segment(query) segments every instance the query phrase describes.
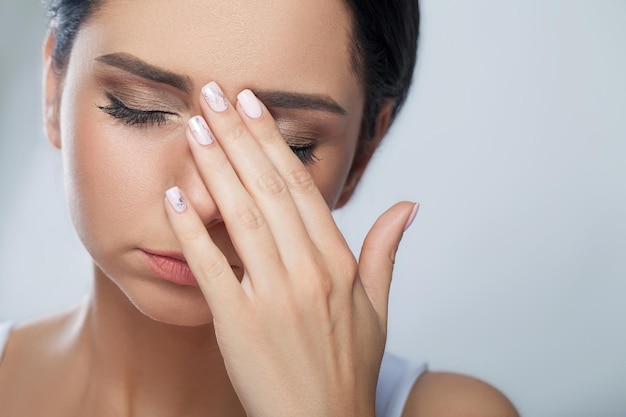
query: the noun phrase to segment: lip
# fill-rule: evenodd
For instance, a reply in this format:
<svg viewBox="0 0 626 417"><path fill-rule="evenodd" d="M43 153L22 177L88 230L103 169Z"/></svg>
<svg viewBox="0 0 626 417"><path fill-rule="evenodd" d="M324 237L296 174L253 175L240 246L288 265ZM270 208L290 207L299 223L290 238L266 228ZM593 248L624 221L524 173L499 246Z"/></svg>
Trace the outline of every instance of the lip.
<svg viewBox="0 0 626 417"><path fill-rule="evenodd" d="M182 254L178 252L161 251L141 249L141 253L148 265L155 274L163 279L180 285L193 286L199 286L196 279Z"/></svg>

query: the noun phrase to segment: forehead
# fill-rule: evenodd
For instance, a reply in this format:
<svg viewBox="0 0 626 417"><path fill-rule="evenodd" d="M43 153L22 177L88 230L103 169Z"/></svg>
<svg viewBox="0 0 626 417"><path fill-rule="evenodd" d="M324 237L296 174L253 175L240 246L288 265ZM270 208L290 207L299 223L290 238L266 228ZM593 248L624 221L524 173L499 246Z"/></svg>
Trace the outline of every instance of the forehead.
<svg viewBox="0 0 626 417"><path fill-rule="evenodd" d="M332 95L347 105L359 96L361 88L351 67L351 25L348 11L342 0L178 0L174 2L155 0L106 0L103 6L79 32L75 47L82 43L82 51L95 57L105 53L127 52L159 67L190 76L196 88L213 79L221 84L228 94L237 92L242 88L287 89L291 91Z"/></svg>

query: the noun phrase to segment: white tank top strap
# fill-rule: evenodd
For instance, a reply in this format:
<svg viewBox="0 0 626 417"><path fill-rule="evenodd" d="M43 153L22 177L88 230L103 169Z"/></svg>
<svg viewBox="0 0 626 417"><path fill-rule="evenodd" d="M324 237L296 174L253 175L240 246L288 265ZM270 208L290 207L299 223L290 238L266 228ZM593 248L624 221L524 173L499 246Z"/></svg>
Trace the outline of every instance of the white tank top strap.
<svg viewBox="0 0 626 417"><path fill-rule="evenodd" d="M423 372L427 370L426 363L413 362L402 358L385 351L381 365L378 382L376 396L376 417L401 417L408 397L415 382Z"/></svg>
<svg viewBox="0 0 626 417"><path fill-rule="evenodd" d="M6 346L9 335L10 332L13 326L13 323L9 322L1 322L0 325L0 364L2 361L3 355L5 347Z"/></svg>

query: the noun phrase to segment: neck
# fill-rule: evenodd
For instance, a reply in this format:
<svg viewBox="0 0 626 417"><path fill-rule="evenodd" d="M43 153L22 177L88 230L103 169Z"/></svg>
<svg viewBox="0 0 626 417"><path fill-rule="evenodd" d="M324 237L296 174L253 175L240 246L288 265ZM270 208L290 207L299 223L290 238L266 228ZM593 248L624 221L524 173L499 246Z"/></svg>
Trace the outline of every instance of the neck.
<svg viewBox="0 0 626 417"><path fill-rule="evenodd" d="M85 386L82 402L86 408L115 405L116 412L125 415L177 415L230 416L245 415L228 377L216 341L212 325L208 324L194 327L175 326L156 321L142 314L112 281L96 267L93 293L81 311L78 328L78 344L81 348L85 372L88 382Z"/></svg>

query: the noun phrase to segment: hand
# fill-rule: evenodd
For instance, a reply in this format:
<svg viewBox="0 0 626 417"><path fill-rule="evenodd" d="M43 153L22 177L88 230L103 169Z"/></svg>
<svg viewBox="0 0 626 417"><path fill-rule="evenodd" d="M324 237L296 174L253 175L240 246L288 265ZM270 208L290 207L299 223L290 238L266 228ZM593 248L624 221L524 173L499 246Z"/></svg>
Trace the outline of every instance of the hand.
<svg viewBox="0 0 626 417"><path fill-rule="evenodd" d="M415 213L417 205L406 202L396 204L378 219L366 238L358 264L333 220L330 210L306 168L286 144L268 110L247 90L240 94L236 109L229 103L214 82L202 90L208 98L201 100L203 114L210 128L198 117L192 119L186 136L201 176L220 212L233 244L243 263L245 272L240 283L231 269L229 262L212 240L194 209L177 188L168 191L165 203L169 219L186 259L196 278L211 310L217 341L233 386L249 416L374 416L375 390L386 337L388 296L395 254L403 232Z"/></svg>

